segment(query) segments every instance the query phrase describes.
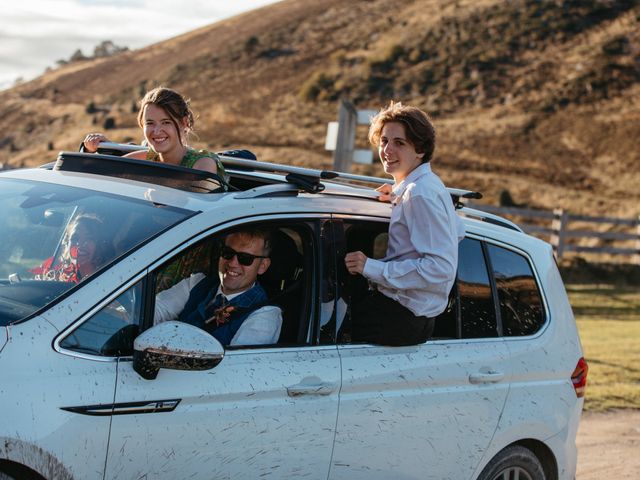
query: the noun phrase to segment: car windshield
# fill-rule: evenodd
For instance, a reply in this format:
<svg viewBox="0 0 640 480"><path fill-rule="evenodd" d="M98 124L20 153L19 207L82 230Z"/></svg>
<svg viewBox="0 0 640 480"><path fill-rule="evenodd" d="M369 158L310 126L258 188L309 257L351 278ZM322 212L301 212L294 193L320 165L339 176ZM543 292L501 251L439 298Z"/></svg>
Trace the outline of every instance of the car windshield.
<svg viewBox="0 0 640 480"><path fill-rule="evenodd" d="M193 212L148 201L135 199L79 188L48 183L2 178L0 184L0 327L26 318L48 305L150 238L190 216Z"/></svg>

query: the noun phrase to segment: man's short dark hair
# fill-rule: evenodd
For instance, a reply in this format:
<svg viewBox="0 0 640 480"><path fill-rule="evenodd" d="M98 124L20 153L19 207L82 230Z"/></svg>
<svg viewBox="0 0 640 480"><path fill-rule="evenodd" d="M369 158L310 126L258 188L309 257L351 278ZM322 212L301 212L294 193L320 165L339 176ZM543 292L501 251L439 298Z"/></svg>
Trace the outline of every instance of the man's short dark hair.
<svg viewBox="0 0 640 480"><path fill-rule="evenodd" d="M263 251L263 255L270 256L272 249L273 234L271 228L261 227L241 227L243 228L236 229L229 232L225 235L225 239L230 235L235 234L239 234L248 236L251 238L258 238L262 239L264 244Z"/></svg>

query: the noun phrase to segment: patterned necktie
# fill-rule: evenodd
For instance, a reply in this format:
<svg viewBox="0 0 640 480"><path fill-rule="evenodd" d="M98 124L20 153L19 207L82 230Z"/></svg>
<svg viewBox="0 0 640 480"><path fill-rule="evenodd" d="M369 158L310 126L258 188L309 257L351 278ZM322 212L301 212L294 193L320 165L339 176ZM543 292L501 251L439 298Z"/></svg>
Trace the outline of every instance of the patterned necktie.
<svg viewBox="0 0 640 480"><path fill-rule="evenodd" d="M221 292L215 296L212 302L211 301L205 310L206 316L205 325L209 325L215 322L215 326L219 326L228 322L228 320L235 307L229 305L225 296Z"/></svg>

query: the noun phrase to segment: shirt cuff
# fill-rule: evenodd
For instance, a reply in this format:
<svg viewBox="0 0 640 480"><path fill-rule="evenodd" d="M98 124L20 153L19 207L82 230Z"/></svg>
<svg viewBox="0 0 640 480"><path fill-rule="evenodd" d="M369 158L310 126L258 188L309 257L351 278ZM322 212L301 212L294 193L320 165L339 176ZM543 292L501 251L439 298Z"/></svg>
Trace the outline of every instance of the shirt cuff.
<svg viewBox="0 0 640 480"><path fill-rule="evenodd" d="M376 259L368 258L365 263L363 271L363 276L375 282L379 282L384 279L383 274L385 262Z"/></svg>

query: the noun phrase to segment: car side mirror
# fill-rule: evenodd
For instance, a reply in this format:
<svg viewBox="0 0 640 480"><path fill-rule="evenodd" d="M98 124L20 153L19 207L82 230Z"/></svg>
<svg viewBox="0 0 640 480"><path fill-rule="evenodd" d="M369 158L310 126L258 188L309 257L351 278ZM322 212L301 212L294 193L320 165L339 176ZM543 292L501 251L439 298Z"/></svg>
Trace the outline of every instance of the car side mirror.
<svg viewBox="0 0 640 480"><path fill-rule="evenodd" d="M187 323L175 321L169 321L157 325L145 331L134 340L133 369L145 379L155 379L160 368L165 368L181 370L207 370L216 366L224 358L224 349L218 340L203 330Z"/></svg>

